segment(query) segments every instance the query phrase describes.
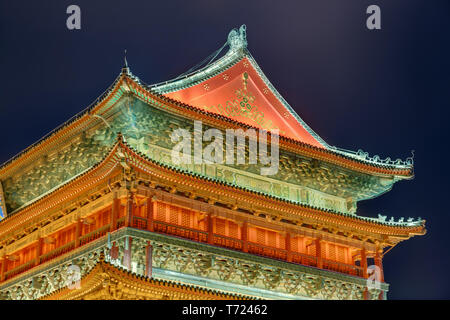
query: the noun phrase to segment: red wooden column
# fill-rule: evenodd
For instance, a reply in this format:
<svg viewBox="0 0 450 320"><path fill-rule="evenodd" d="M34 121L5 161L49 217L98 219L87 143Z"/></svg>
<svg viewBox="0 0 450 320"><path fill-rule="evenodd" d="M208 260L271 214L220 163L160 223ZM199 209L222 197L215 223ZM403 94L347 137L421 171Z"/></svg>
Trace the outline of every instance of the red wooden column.
<svg viewBox="0 0 450 320"><path fill-rule="evenodd" d="M206 216L207 221L207 241L209 244L213 244L213 219L212 215L208 213Z"/></svg>
<svg viewBox="0 0 450 320"><path fill-rule="evenodd" d="M80 238L82 230L82 224L81 219L78 219L76 223L75 240L75 248L79 247L80 242Z"/></svg>
<svg viewBox="0 0 450 320"><path fill-rule="evenodd" d="M134 207L133 202L133 195L131 192L127 198L126 213L125 223L125 227L129 227L132 226L133 211Z"/></svg>
<svg viewBox="0 0 450 320"><path fill-rule="evenodd" d="M367 257L366 250L367 249L363 248L361 250L361 260L360 264L362 269L363 276L364 278L368 278L367 269ZM368 289L369 288L365 287L363 295L363 299L366 300L370 299L369 298L369 294Z"/></svg>
<svg viewBox="0 0 450 320"><path fill-rule="evenodd" d="M319 268L323 268L323 263L322 256L321 251L322 253L321 247L322 249L322 240L319 238L318 237L315 241L316 251L317 263L317 267Z"/></svg>
<svg viewBox="0 0 450 320"><path fill-rule="evenodd" d="M152 252L153 248L150 243L151 242L147 242L146 251L146 259L145 272L145 276L148 277L152 277Z"/></svg>
<svg viewBox="0 0 450 320"><path fill-rule="evenodd" d="M2 262L0 276L0 281L2 281L2 283L5 279L5 275L7 262L6 255L3 255L2 260L1 258Z"/></svg>
<svg viewBox="0 0 450 320"><path fill-rule="evenodd" d="M378 279L380 282L384 282L384 274L382 260L382 249L377 248L376 253L374 260L376 266L379 268L380 272L380 278Z"/></svg>
<svg viewBox="0 0 450 320"><path fill-rule="evenodd" d="M364 247L361 251L361 266L364 279L368 277L367 270L367 257L366 250Z"/></svg>
<svg viewBox="0 0 450 320"><path fill-rule="evenodd" d="M285 248L287 255L286 254L286 259L288 262L292 262L292 258L291 241L291 234L288 232L286 232L285 241Z"/></svg>
<svg viewBox="0 0 450 320"><path fill-rule="evenodd" d="M120 199L117 198L117 191L114 191L113 204L112 203L111 214L110 222L111 220L110 231L115 231L117 228L117 221L119 213L120 207Z"/></svg>
<svg viewBox="0 0 450 320"><path fill-rule="evenodd" d="M242 247L243 252L248 252L248 222L246 221L244 221L242 225L241 233Z"/></svg>
<svg viewBox="0 0 450 320"><path fill-rule="evenodd" d="M36 251L35 266L40 264L40 257L42 254L42 250L43 238L39 237L37 243Z"/></svg>
<svg viewBox="0 0 450 320"><path fill-rule="evenodd" d="M149 197L148 199L147 197L146 219L147 217L147 230L153 232L154 230L154 217L155 207L154 207L156 202L152 199L154 198Z"/></svg>

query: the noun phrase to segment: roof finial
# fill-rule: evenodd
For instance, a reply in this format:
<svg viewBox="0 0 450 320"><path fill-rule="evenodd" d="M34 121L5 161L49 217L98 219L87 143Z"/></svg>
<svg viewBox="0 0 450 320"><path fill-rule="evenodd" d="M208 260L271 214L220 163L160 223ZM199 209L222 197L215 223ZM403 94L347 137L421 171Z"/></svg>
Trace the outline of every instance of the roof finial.
<svg viewBox="0 0 450 320"><path fill-rule="evenodd" d="M130 74L130 70L128 65L126 56L127 52L126 48L124 51L124 65L122 69L122 73L129 74Z"/></svg>
<svg viewBox="0 0 450 320"><path fill-rule="evenodd" d="M127 68L128 68L128 65L126 57L127 53L127 49L125 49L124 52L124 67Z"/></svg>

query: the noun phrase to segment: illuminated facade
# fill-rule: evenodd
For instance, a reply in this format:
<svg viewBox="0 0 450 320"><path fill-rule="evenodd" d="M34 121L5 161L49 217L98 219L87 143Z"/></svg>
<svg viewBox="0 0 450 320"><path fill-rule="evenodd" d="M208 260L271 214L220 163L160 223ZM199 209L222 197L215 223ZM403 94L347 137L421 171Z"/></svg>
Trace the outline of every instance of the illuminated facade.
<svg viewBox="0 0 450 320"><path fill-rule="evenodd" d="M0 204L4 217L0 223L0 294L3 299L342 299L385 299L389 287L382 277L382 254L401 241L426 233L423 219L393 219L364 217L357 214L357 202L388 192L396 181L413 178L412 158L406 161L372 158L362 151L353 152L330 146L308 127L270 83L247 49L246 31L243 25L239 30L231 30L227 42L228 50L223 56L200 69L160 84L146 85L133 75L126 64L110 88L88 108L0 167ZM261 175L257 164L174 164L170 153L175 144L170 134L179 127L194 132L194 121L201 121L204 129L252 129L279 130L279 168L275 175ZM67 289L70 266L77 266L81 273L81 288ZM377 267L381 282L379 287L366 287L369 264Z"/></svg>

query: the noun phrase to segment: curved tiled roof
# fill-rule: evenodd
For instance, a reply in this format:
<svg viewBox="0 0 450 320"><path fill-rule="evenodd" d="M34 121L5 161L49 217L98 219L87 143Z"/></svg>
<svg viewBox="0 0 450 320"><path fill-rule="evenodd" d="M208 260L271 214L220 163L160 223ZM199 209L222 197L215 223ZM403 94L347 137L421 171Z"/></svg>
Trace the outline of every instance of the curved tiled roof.
<svg viewBox="0 0 450 320"><path fill-rule="evenodd" d="M163 174L160 169L165 169L178 175L181 175L220 186L232 189L250 195L258 196L273 201L277 204L283 203L297 208L303 208L311 218L319 220L324 219L327 221L340 217L363 225L367 223L367 227L379 225L381 227L393 229L387 233L394 234L413 231L418 234L425 233L424 228L425 220L408 221L404 222L394 221L386 221L375 218L361 216L339 212L328 209L323 209L294 201L281 198L256 191L231 183L225 182L162 163L148 157L127 144L124 140L121 134L118 135L118 140L110 150L103 158L103 159L87 170L37 199L23 207L14 214L6 218L0 223L0 227L5 226L5 223L18 214L32 209L50 197L66 187L68 187L85 177L88 178L94 171L102 169L101 177L105 177L111 171L118 166L117 151L120 147L121 152L128 155L127 161L132 165L143 168L143 165L135 161L144 161L143 163L150 164L159 169L160 174ZM7 232L5 229L0 231ZM27 218L31 218L27 214ZM12 226L6 229L11 229Z"/></svg>
<svg viewBox="0 0 450 320"><path fill-rule="evenodd" d="M382 160L379 156L369 157L368 153L359 150L356 152L328 145L323 139L306 124L276 89L265 75L247 48L247 44L244 24L239 31L243 34L242 45L238 48L234 48L230 43L228 52L223 57L212 63L183 77L179 77L171 80L155 84L148 86L152 91L163 94L167 94L193 87L221 74L230 69L244 59L248 60L260 77L270 90L289 112L308 133L312 136L327 150L341 155L346 158L371 164L378 167L382 167L412 170L413 164L413 157L409 158L405 161L398 159L394 161L389 158ZM234 29L229 33L238 32L238 31ZM288 139L298 141L288 137L284 137ZM243 31L240 30L244 27Z"/></svg>
<svg viewBox="0 0 450 320"><path fill-rule="evenodd" d="M246 48L241 51L231 50L222 58L205 68L194 72L183 79L177 79L154 85L146 85L130 72L128 66L124 67L119 75L108 89L90 105L82 111L36 142L7 161L0 165L0 177L14 163L32 151L41 149L53 138L63 131L76 127L87 120L90 114L94 114L110 99L116 94L124 81L131 80L132 84L139 86L141 90L163 102L168 103L204 116L210 119L216 119L244 128L259 129L219 114L206 111L200 108L171 99L163 94L170 91L195 85L208 79L231 67L244 58L248 58L258 72L277 97L289 111L311 135L315 137L325 148L317 147L292 138L280 135L281 140L293 145L294 149L300 146L315 151L348 160L362 165L380 169L377 173L413 178L413 163L410 157L405 163L398 160L392 162L389 158L381 161L378 156L371 158L365 153L360 150L356 152L341 149L336 147L330 146L308 127L276 90L265 76Z"/></svg>

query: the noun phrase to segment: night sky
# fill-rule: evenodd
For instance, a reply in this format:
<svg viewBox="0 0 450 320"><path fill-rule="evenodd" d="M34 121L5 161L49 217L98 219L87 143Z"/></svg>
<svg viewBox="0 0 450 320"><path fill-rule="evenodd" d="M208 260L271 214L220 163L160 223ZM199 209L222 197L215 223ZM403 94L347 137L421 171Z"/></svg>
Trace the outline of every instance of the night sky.
<svg viewBox="0 0 450 320"><path fill-rule="evenodd" d="M0 163L4 162L89 105L114 81L123 64L124 48L132 72L147 84L168 80L177 76L195 65L224 44L230 30L245 23L247 27L248 48L272 83L310 127L331 145L353 150L363 149L371 155L407 159L415 149L415 180L396 183L392 191L378 198L359 203L358 214L376 217L378 213L396 217L421 217L427 220L427 234L399 244L384 257L385 279L391 286L388 299L450 299L449 261L449 214L448 125L450 94L450 2L446 0L384 0L220 1L60 1L1 1L0 6L0 123L2 135L0 142ZM366 29L366 9L371 3L381 7L382 29L373 31ZM75 3L81 7L81 30L70 31L66 27L66 7Z"/></svg>

